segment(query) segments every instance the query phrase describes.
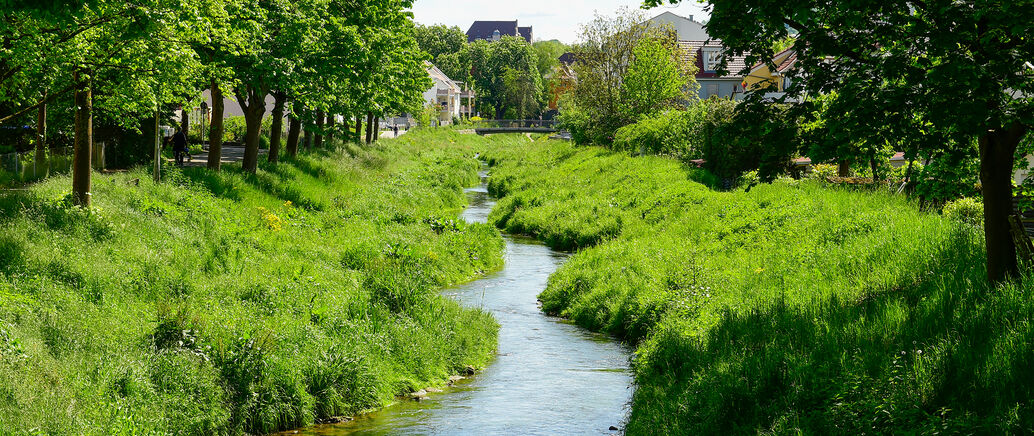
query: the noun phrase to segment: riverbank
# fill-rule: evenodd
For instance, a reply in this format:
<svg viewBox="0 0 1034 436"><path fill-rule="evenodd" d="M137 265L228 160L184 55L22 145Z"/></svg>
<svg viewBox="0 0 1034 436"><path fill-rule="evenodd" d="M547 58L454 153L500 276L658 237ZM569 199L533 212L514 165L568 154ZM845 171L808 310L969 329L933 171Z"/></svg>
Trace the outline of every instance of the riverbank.
<svg viewBox="0 0 1034 436"><path fill-rule="evenodd" d="M367 148L349 147L297 157L249 176L233 165L217 175L202 168L168 169L161 184L153 184L146 169L111 175L95 175L92 210L73 208L64 199L70 180L61 176L0 198L0 368L0 426L5 432L56 434L224 434L263 433L306 425L334 416L352 415L393 401L397 395L443 383L451 375L484 365L495 352L497 323L483 310L465 308L438 293L446 285L468 281L500 267L503 241L493 227L456 220L455 214L466 203L463 188L477 183L478 166L472 147L416 132Z"/></svg>
<svg viewBox="0 0 1034 436"><path fill-rule="evenodd" d="M636 344L636 388L628 434L795 433L816 434L972 432L1027 432L1034 424L1031 403L1034 381L1025 375L1034 354L1031 325L1034 301L1026 287L985 288L980 230L921 211L905 198L879 193L831 189L814 183L785 181L744 191L715 192L692 180L703 175L665 157L636 157L551 140L516 146L485 148L484 155L494 166L489 190L501 198L489 221L508 232L531 234L554 247L580 250L550 278L548 289L540 296L545 311L571 318L582 326L619 335Z"/></svg>

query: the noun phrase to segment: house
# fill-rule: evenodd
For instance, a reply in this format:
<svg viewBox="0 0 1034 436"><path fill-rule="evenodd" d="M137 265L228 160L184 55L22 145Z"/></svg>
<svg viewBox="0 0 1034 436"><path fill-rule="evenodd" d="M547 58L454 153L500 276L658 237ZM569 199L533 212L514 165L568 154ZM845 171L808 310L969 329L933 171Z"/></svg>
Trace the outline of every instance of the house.
<svg viewBox="0 0 1034 436"><path fill-rule="evenodd" d="M729 73L719 74L717 70L723 59L723 47L720 40L701 40L677 41L683 55L683 61L693 63L697 70L695 78L700 86L698 98L705 99L712 97L741 99L744 92L742 71L746 69L745 55L735 56L727 60L726 69Z"/></svg>
<svg viewBox="0 0 1034 436"><path fill-rule="evenodd" d="M699 85L699 98L706 99L713 96L737 99L742 99L744 78L742 71L746 69L745 56L741 55L729 59L726 68L729 74L719 75L716 70L723 58L721 41L713 39L709 36L703 24L694 20L692 16L683 17L671 12L665 12L648 20L646 24L670 29L674 32L683 56L683 62L695 64L697 71L695 78Z"/></svg>
<svg viewBox="0 0 1034 436"><path fill-rule="evenodd" d="M676 34L677 40L684 41L699 41L711 39L705 30L703 24L694 20L692 15L688 17L683 17L670 12L665 12L648 20L648 25L655 26L670 27Z"/></svg>
<svg viewBox="0 0 1034 436"><path fill-rule="evenodd" d="M479 40L494 41L498 41L504 36L522 37L530 44L533 40L533 30L531 26L525 27L520 27L517 20L512 21L475 21L471 26L466 33L468 37L468 42L473 42Z"/></svg>
<svg viewBox="0 0 1034 436"><path fill-rule="evenodd" d="M469 117L473 115L473 108L476 96L473 91L464 89L459 82L455 82L446 75L437 67L429 62L424 61L429 75L433 82L431 88L424 92L423 96L428 105L438 108L438 124L450 124L454 118Z"/></svg>
<svg viewBox="0 0 1034 436"><path fill-rule="evenodd" d="M754 65L749 73L745 78L743 84L746 89L750 91L756 91L765 90L771 93L784 93L790 84L790 78L788 73L793 69L796 64L797 58L797 51L791 47L775 54L772 59L771 65L775 66L774 70L768 62L762 62Z"/></svg>
<svg viewBox="0 0 1034 436"><path fill-rule="evenodd" d="M559 101L561 96L574 89L576 82L576 76L573 69L574 57L574 53L568 52L558 57L558 64L549 75L549 77L544 77L549 82L549 96L548 109L556 112L559 108Z"/></svg>

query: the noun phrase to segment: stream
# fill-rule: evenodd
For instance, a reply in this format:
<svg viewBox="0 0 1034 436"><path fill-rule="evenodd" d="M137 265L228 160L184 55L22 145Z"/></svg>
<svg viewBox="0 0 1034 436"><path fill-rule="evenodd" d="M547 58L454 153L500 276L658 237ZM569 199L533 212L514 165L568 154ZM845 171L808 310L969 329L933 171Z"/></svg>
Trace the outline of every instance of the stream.
<svg viewBox="0 0 1034 436"><path fill-rule="evenodd" d="M567 258L567 254L554 251L533 239L504 234L506 243L503 269L471 283L448 289L443 293L468 306L482 308L492 313L500 324L497 356L485 370L421 401L404 401L341 424L317 426L302 430L299 434L318 435L393 435L403 434L482 435L524 435L617 434L626 420L632 393L632 378L629 366L629 348L606 336L590 332L561 319L547 316L540 309L536 296L546 287L548 278ZM485 222L495 202L487 193L486 172L482 171L482 185L466 190L471 204L460 216L468 222Z"/></svg>

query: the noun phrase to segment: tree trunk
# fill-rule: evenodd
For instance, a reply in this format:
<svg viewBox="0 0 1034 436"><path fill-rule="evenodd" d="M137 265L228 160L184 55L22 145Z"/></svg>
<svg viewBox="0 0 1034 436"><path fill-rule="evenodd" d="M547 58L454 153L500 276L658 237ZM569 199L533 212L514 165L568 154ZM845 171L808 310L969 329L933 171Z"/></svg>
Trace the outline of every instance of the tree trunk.
<svg viewBox="0 0 1034 436"><path fill-rule="evenodd" d="M357 114L355 118L355 130L354 139L357 144L361 143L362 139L362 114Z"/></svg>
<svg viewBox="0 0 1034 436"><path fill-rule="evenodd" d="M850 177L850 161L844 159L838 160L838 177Z"/></svg>
<svg viewBox="0 0 1034 436"><path fill-rule="evenodd" d="M321 110L316 113L316 132L314 142L314 148L321 148L323 144L324 138L323 132L323 128L325 124L325 112Z"/></svg>
<svg viewBox="0 0 1034 436"><path fill-rule="evenodd" d="M284 107L286 103L286 95L278 92L275 96L275 101L273 109L272 116L268 161L271 163L277 163L279 159L280 144L282 135L283 125Z"/></svg>
<svg viewBox="0 0 1034 436"><path fill-rule="evenodd" d="M209 152L207 166L210 170L219 171L221 164L221 149L224 130L224 100L222 92L217 81L213 79L211 89L212 104L211 107L211 120L209 130Z"/></svg>
<svg viewBox="0 0 1034 436"><path fill-rule="evenodd" d="M286 149L288 154L293 157L297 155L301 124L300 120L293 112L289 117L289 130Z"/></svg>
<svg viewBox="0 0 1034 436"><path fill-rule="evenodd" d="M1010 231L1009 216L1013 214L1012 195L1012 176L1015 150L1027 129L1017 122L1009 128L1001 128L990 131L979 138L981 166L980 175L984 209L984 226L988 280L992 283L998 283L1009 279L1018 275L1018 269L1015 244Z"/></svg>
<svg viewBox="0 0 1034 436"><path fill-rule="evenodd" d="M365 141L366 144L372 144L373 122L374 117L372 112L367 112L367 125Z"/></svg>
<svg viewBox="0 0 1034 436"><path fill-rule="evenodd" d="M872 178L874 182L878 182L881 180L880 176L878 172L878 166L877 162L875 158L870 158L870 166L872 174Z"/></svg>
<svg viewBox="0 0 1034 436"><path fill-rule="evenodd" d="M77 85L74 98L76 107L74 119L75 130L73 163L72 172L72 196L73 204L84 207L89 207L91 202L91 166L93 134L92 129L92 91L89 83L81 78L81 72L76 70L73 74L73 80Z"/></svg>
<svg viewBox="0 0 1034 436"><path fill-rule="evenodd" d="M48 172L47 165L46 127L47 123L47 103L42 103L38 109L38 113L36 131L35 164L35 172L34 177L38 177L41 174L45 176ZM46 94L44 94L44 102L46 99Z"/></svg>
<svg viewBox="0 0 1034 436"><path fill-rule="evenodd" d="M248 172L255 173L257 169L262 118L265 112L265 92L258 90L251 86L246 87L246 94L241 95L240 101L247 99L247 104L242 104L242 109L244 109L246 126L245 148L242 163L242 169Z"/></svg>
<svg viewBox="0 0 1034 436"><path fill-rule="evenodd" d="M325 134L327 143L329 143L333 140L334 131L336 127L336 115L332 114L327 116L326 127L326 132Z"/></svg>
<svg viewBox="0 0 1034 436"><path fill-rule="evenodd" d="M306 150L312 150L313 139L312 137L313 135L312 129L313 130L312 126L306 123L304 126L303 145Z"/></svg>
<svg viewBox="0 0 1034 436"><path fill-rule="evenodd" d="M376 142L379 140L380 134L380 118L378 115L374 120L373 137L373 141Z"/></svg>

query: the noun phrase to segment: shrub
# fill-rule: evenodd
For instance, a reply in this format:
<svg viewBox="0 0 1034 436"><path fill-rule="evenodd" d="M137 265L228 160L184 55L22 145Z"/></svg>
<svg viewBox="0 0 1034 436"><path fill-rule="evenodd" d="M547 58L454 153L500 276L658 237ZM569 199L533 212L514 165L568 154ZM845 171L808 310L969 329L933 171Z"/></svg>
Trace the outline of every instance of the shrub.
<svg viewBox="0 0 1034 436"><path fill-rule="evenodd" d="M982 226L983 222L983 204L979 200L969 197L965 197L946 203L943 209L943 213L945 217L956 221L975 226Z"/></svg>
<svg viewBox="0 0 1034 436"><path fill-rule="evenodd" d="M820 180L828 180L838 176L838 166L834 164L817 164L812 166L812 170L810 177Z"/></svg>
<svg viewBox="0 0 1034 436"><path fill-rule="evenodd" d="M690 146L690 136L692 132L694 118L689 111L669 110L652 115L642 117L639 122L618 129L615 135L613 149L642 154L656 154L669 155L681 158L694 158L698 152Z"/></svg>

